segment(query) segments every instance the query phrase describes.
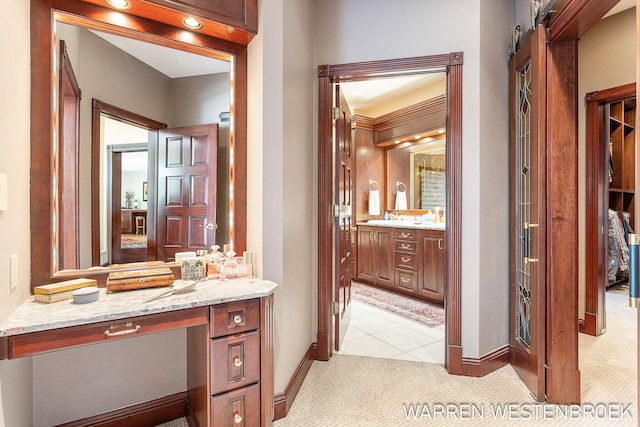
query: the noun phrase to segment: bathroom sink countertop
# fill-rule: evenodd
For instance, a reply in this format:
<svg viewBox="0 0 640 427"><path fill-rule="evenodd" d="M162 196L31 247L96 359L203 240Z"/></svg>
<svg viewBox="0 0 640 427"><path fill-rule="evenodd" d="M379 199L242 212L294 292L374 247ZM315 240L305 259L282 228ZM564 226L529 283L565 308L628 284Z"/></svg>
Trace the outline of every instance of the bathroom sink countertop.
<svg viewBox="0 0 640 427"><path fill-rule="evenodd" d="M370 220L365 222L358 222L357 225L368 226L379 226L383 227L404 228L418 229L437 230L445 230L445 223L416 223L411 221L395 220Z"/></svg>
<svg viewBox="0 0 640 427"><path fill-rule="evenodd" d="M278 286L275 282L253 278L239 278L223 280L210 280L198 282L194 290L182 294L170 295L148 302L143 301L172 288L162 287L107 293L106 288L100 288L98 301L85 304L74 304L72 299L48 304L35 301L33 295L13 312L0 326L0 337L100 322L211 305L228 302L269 296ZM180 285L183 281L175 280L174 286Z"/></svg>

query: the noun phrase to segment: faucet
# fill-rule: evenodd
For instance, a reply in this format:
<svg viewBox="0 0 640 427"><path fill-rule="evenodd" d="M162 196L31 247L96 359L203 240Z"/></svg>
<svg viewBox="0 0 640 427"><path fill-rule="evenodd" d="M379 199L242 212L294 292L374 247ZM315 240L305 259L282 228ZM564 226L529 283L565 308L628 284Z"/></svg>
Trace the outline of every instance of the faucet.
<svg viewBox="0 0 640 427"><path fill-rule="evenodd" d="M403 215L399 215L392 213L389 214L390 219L395 220L404 220Z"/></svg>

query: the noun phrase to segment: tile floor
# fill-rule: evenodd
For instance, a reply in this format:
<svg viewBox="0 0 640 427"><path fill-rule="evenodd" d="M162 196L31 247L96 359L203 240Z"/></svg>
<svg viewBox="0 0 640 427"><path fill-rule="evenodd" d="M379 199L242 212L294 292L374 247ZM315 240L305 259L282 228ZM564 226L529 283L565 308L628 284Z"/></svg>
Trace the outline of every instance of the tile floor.
<svg viewBox="0 0 640 427"><path fill-rule="evenodd" d="M436 329L427 327L416 322L368 305L358 301L352 300L351 319L340 352L344 354L408 360L436 363L444 365L444 326Z"/></svg>

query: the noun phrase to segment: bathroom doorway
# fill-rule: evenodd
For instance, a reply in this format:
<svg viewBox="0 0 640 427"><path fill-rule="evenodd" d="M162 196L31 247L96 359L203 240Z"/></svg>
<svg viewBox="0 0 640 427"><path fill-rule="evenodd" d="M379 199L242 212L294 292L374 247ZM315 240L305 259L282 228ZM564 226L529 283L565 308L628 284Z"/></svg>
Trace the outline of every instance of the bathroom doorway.
<svg viewBox="0 0 640 427"><path fill-rule="evenodd" d="M447 136L447 190L446 203L447 221L445 231L446 240L445 257L446 280L445 287L445 307L448 320L445 332L445 364L450 373L459 373L462 367L460 294L461 290L461 157L462 135L461 131L462 85L462 74L463 54L458 52L444 55L377 61L360 64L324 65L319 67L319 108L318 135L319 153L318 158L319 212L333 212L334 201L331 190L334 177L332 165L333 151L333 85L350 81L392 77L406 74L446 73L448 91L447 96L446 132ZM318 255L319 259L318 284L318 342L317 359L328 360L334 350L335 335L339 333L339 319L333 310L335 282L333 275L334 267L324 260L333 259L335 217L329 221L320 216L318 227Z"/></svg>

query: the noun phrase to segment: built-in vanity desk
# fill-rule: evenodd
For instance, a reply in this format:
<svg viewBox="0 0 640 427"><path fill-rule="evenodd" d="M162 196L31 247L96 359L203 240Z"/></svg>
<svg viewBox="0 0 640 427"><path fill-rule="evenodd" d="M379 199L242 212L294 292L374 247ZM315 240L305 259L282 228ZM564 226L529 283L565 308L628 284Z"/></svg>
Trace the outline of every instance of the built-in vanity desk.
<svg viewBox="0 0 640 427"><path fill-rule="evenodd" d="M416 224L406 221L386 220L376 220L357 223L357 278L370 284L387 288L437 303L444 303L444 258L445 241L444 224L439 223L427 224Z"/></svg>
<svg viewBox="0 0 640 427"><path fill-rule="evenodd" d="M272 282L258 279L231 279L200 281L194 290L183 294L167 296L148 302L143 301L168 289L158 288L108 293L101 287L98 301L86 304L75 304L70 300L48 304L35 302L32 296L12 313L0 326L0 359L10 359L35 355L46 352L182 328L187 328L187 415L192 426L234 425L243 426L269 426L273 418L274 387L273 372L273 294L278 285Z"/></svg>

